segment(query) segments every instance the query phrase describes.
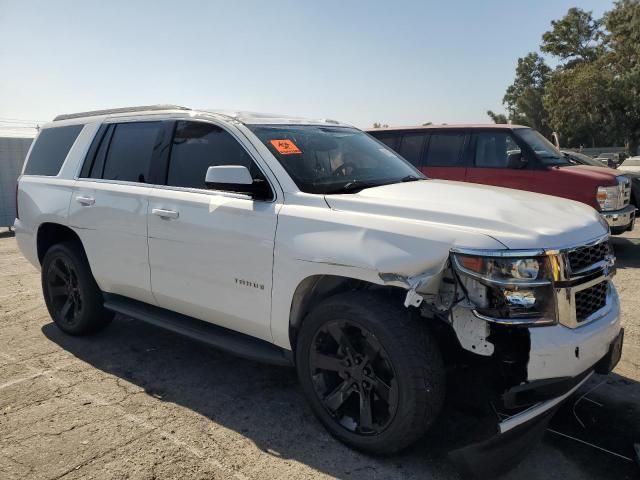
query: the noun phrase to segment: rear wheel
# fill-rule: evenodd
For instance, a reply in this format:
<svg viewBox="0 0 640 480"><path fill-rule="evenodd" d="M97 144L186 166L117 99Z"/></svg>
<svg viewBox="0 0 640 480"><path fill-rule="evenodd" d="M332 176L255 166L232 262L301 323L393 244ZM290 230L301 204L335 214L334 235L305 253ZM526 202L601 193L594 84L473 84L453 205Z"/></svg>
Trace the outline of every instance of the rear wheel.
<svg viewBox="0 0 640 480"><path fill-rule="evenodd" d="M390 306L390 302L369 293L356 292L336 296L326 300L316 307L305 320L298 338L296 354L298 375L303 389L317 417L333 435L356 449L381 454L394 453L409 445L424 434L441 409L444 397L444 369L438 347L427 329L418 321L411 318L406 308Z"/></svg>
<svg viewBox="0 0 640 480"><path fill-rule="evenodd" d="M86 258L81 248L71 241L53 245L46 253L42 265L41 277L43 293L48 310L56 325L65 332L72 335L81 335L94 332L106 326L114 315L104 309L102 294L92 275Z"/></svg>

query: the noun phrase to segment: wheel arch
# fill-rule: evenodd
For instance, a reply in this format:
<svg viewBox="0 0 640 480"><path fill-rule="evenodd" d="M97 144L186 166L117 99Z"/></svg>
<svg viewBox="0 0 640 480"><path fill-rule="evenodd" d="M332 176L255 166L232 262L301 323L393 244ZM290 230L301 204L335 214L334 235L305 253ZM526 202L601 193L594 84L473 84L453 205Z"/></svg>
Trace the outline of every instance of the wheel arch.
<svg viewBox="0 0 640 480"><path fill-rule="evenodd" d="M376 284L356 278L329 274L315 274L307 277L300 282L294 292L291 303L289 315L289 337L291 348L295 351L297 335L308 313L317 305L324 300L335 295L349 291L366 290L374 291L378 294L391 294L397 297L400 303L407 290L400 287Z"/></svg>
<svg viewBox="0 0 640 480"><path fill-rule="evenodd" d="M41 224L38 228L36 236L37 256L41 266L46 253L53 245L64 242L73 242L77 244L82 251L82 254L86 256L86 254L81 240L77 233L69 227L61 224L50 222L46 222Z"/></svg>

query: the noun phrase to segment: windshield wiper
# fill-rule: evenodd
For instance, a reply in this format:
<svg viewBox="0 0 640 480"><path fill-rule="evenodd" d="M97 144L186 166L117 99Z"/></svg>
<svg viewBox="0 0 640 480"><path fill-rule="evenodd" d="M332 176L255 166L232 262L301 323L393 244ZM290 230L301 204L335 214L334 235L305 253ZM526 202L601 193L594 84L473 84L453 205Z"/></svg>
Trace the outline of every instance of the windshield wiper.
<svg viewBox="0 0 640 480"><path fill-rule="evenodd" d="M399 180L402 182L409 182L416 181L425 180L425 178L414 176L416 175L408 175Z"/></svg>
<svg viewBox="0 0 640 480"><path fill-rule="evenodd" d="M386 183L374 182L369 182L357 180L353 180L346 183L335 188L329 190L325 192L326 194L349 193L357 193L363 189L375 187L380 186Z"/></svg>

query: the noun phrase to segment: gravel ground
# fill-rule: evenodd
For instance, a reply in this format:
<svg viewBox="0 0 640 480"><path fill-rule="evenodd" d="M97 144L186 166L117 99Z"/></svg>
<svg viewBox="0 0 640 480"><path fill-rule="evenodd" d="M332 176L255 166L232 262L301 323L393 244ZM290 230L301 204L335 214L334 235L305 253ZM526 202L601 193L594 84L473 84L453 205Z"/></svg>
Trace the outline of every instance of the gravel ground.
<svg viewBox="0 0 640 480"><path fill-rule="evenodd" d="M21 257L12 234L0 233L0 479L155 479L207 479L322 478L333 477L353 479L413 478L456 479L461 478L435 434L403 454L389 458L374 458L352 451L331 438L314 418L301 395L293 371L245 361L130 319L119 317L106 330L90 338L66 337L52 324L41 297L39 273ZM623 358L612 376L594 378L577 395L588 394L579 404L572 401L557 413L545 435L520 465L505 475L504 479L635 479L640 471L633 461L633 443L640 441L640 227L635 232L613 240L620 265L615 281L622 299L626 334ZM593 445L588 445L563 435L577 438Z"/></svg>

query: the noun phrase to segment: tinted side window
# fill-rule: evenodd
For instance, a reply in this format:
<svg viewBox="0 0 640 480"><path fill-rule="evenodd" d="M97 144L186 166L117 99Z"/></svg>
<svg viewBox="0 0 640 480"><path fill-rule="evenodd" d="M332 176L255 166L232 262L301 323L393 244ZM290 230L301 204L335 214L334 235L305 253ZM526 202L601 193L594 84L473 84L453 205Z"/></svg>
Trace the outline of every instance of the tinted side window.
<svg viewBox="0 0 640 480"><path fill-rule="evenodd" d="M426 166L436 166L453 167L462 165L462 152L464 145L465 133L461 132L439 132L431 134L428 149L426 160Z"/></svg>
<svg viewBox="0 0 640 480"><path fill-rule="evenodd" d="M248 154L230 133L215 125L201 122L178 121L172 145L167 178L167 185L174 186L206 189L205 178L208 167L223 165L237 165L247 167L254 178L262 177L261 173Z"/></svg>
<svg viewBox="0 0 640 480"><path fill-rule="evenodd" d="M399 147L400 139L401 135L393 133L395 134L379 134L373 135L374 137L386 145L393 150L398 151Z"/></svg>
<svg viewBox="0 0 640 480"><path fill-rule="evenodd" d="M151 160L155 148L159 147L160 134L162 127L160 122L136 122L134 123L125 123L116 125L108 148L102 178L112 180L139 182L144 183L148 179ZM97 178L96 172L92 171L91 175Z"/></svg>
<svg viewBox="0 0 640 480"><path fill-rule="evenodd" d="M475 135L475 163L476 167L493 168L509 168L509 155L522 153L520 148L510 134L506 132L484 132Z"/></svg>
<svg viewBox="0 0 640 480"><path fill-rule="evenodd" d="M403 157L415 166L419 166L422 147L425 135L421 133L408 133L403 136L399 152Z"/></svg>
<svg viewBox="0 0 640 480"><path fill-rule="evenodd" d="M24 173L28 175L39 175L54 176L58 174L65 159L68 153L84 125L73 125L61 127L53 127L45 129L41 132L32 150L27 164Z"/></svg>

